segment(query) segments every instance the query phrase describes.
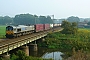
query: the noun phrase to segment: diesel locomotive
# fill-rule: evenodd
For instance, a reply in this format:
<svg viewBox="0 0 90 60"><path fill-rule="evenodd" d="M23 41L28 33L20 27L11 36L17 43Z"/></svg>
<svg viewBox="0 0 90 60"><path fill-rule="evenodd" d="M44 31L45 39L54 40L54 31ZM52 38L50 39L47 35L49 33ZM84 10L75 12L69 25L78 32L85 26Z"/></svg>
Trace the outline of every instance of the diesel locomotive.
<svg viewBox="0 0 90 60"><path fill-rule="evenodd" d="M15 26L11 25L6 27L6 36L5 34L6 38L12 38L22 36L28 34L42 31L47 30L51 28L53 28L53 24L38 24L34 25L27 25L29 26L25 25L19 25Z"/></svg>

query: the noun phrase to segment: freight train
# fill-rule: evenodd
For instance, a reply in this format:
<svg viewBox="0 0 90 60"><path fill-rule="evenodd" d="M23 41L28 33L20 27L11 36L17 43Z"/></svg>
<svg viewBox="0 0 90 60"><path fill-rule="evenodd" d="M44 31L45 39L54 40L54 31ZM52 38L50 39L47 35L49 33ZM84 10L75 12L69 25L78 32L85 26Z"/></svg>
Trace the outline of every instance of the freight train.
<svg viewBox="0 0 90 60"><path fill-rule="evenodd" d="M6 27L6 36L5 34L6 38L12 38L21 36L26 35L32 33L38 32L46 30L50 30L48 29L53 28L53 24L38 24L34 25L23 25L13 26L11 25Z"/></svg>

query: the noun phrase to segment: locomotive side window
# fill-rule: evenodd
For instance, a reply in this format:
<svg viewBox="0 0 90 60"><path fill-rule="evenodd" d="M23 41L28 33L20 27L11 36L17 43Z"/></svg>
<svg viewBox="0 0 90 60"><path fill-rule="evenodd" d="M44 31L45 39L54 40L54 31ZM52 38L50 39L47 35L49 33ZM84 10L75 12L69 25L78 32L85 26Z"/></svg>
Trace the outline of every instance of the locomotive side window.
<svg viewBox="0 0 90 60"><path fill-rule="evenodd" d="M17 29L17 32L20 32L21 30L22 29Z"/></svg>

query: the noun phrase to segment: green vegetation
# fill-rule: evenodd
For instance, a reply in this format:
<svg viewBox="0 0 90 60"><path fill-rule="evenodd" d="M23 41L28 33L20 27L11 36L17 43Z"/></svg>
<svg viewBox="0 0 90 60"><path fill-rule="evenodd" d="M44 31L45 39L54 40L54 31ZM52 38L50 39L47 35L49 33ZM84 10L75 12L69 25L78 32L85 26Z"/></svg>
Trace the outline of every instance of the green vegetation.
<svg viewBox="0 0 90 60"><path fill-rule="evenodd" d="M77 32L77 34L62 34L61 32L57 32L52 34L48 34L48 35L45 40L44 43L39 43L40 45L38 46L45 47L46 47L50 49L58 49L62 51L62 52L72 58L70 59L72 60L77 58L81 60L83 59L87 59L85 60L90 59L90 54L88 53L90 50L90 45L89 47L90 43L90 31L85 29L79 29ZM74 51L73 53L73 48L75 48ZM82 51L82 52L79 51L83 50ZM74 58L73 56L74 54ZM69 60L69 58L67 59Z"/></svg>
<svg viewBox="0 0 90 60"><path fill-rule="evenodd" d="M90 31L86 29L79 29L77 28L77 24L74 22L71 23L66 21L63 21L62 23L62 27L65 28L60 32L49 34L48 35L46 39L45 43L42 43L41 46L45 46L49 48L54 48L68 50L72 50L74 48L77 50L83 49L84 50L90 50L90 46L89 48L90 42Z"/></svg>
<svg viewBox="0 0 90 60"><path fill-rule="evenodd" d="M0 16L0 25L6 25L11 23L13 19L14 18L12 18L8 16L3 16L5 17Z"/></svg>
<svg viewBox="0 0 90 60"><path fill-rule="evenodd" d="M77 55L75 54L80 53L81 53L81 55L79 55L84 57L85 55L83 54L86 54L81 51L81 52L78 50L89 51L90 51L90 45L89 47L90 43L90 29L80 29L82 28L78 29L77 26L77 24L75 23L70 23L66 21L63 21L62 27L64 28L61 32L51 33L53 34L48 34L45 41L43 42L45 43L39 43L39 46L44 47L46 47L52 49L58 49L66 51L72 51L72 49L74 53L75 52L73 55L76 56L77 59ZM15 56L15 54L11 55L11 60L18 60L22 58L22 60L24 59L25 60L30 60L31 59L32 60L37 59L35 60L39 59L37 60L44 60L42 58L38 58L34 57L36 58L28 56L27 56L22 52L19 51ZM1 34L5 34L6 33L2 33L5 31L5 27L1 27L1 29L0 30L3 31L3 32L0 32ZM72 55L70 53L65 53L68 54L70 56ZM74 47L76 49L73 50Z"/></svg>
<svg viewBox="0 0 90 60"><path fill-rule="evenodd" d="M73 51L72 55L73 54L70 58L69 56L67 59L64 60L90 60L90 53L86 52L82 52L84 51L82 50L75 51L75 49L74 47L72 51Z"/></svg>
<svg viewBox="0 0 90 60"><path fill-rule="evenodd" d="M5 38L5 30L6 26L0 26L0 38Z"/></svg>
<svg viewBox="0 0 90 60"><path fill-rule="evenodd" d="M15 15L15 17L12 17L14 18L7 16L3 16L5 17L0 16L0 25L9 25L14 24L15 25L22 24L26 25L29 24L42 24L49 23L53 23L53 22L50 16L40 16L29 14L17 14L19 15Z"/></svg>
<svg viewBox="0 0 90 60"><path fill-rule="evenodd" d="M79 28L79 30L90 30L90 28Z"/></svg>
<svg viewBox="0 0 90 60"><path fill-rule="evenodd" d="M46 17L47 16L40 16L28 14L18 14L20 15L16 15L13 20L14 24L25 24L23 25L30 24L41 24L39 23L43 24L48 23L52 23L52 20L50 16Z"/></svg>
<svg viewBox="0 0 90 60"><path fill-rule="evenodd" d="M75 22L69 23L71 22L65 21L63 21L61 27L64 28L61 32L61 33L66 34L76 34L78 29L77 27L77 23Z"/></svg>
<svg viewBox="0 0 90 60"><path fill-rule="evenodd" d="M68 17L67 20L70 22L79 22L80 21L79 17L78 17L70 16L72 17Z"/></svg>
<svg viewBox="0 0 90 60"><path fill-rule="evenodd" d="M84 51L88 51L86 52L90 51L90 45L89 47L90 43L90 30L88 29L78 29L76 24L73 24L66 21L63 21L62 27L64 28L61 32L51 33L53 34L48 34L48 36L47 36L45 41L43 42L45 43L40 43L40 46L46 47L52 49L60 49L62 51L69 51L64 53L69 55L67 56L71 56L74 55L75 57L76 59L78 55L81 55L77 58L81 57L79 58L86 59L84 58L86 55L89 55L90 56L89 54L85 53L84 52ZM75 54L73 54L73 50L72 52L73 48L76 48L74 50ZM78 52L80 51L83 50L83 52L82 52ZM87 56L87 57L88 58L90 57ZM79 53L81 54L76 54ZM73 60L72 58L71 60Z"/></svg>
<svg viewBox="0 0 90 60"><path fill-rule="evenodd" d="M90 39L89 41L90 35L90 31L88 32L84 30L85 31L78 31L78 34L74 35L70 34L72 35L66 34L61 34L60 32L51 34L48 35L46 39L45 43L41 43L41 46L44 46L50 48L54 48L57 49L55 48L60 49L72 50L72 48L75 48L77 50L82 49L86 50L90 50L90 45L89 47L90 43ZM83 32L83 33L82 34L82 32Z"/></svg>
<svg viewBox="0 0 90 60"><path fill-rule="evenodd" d="M23 51L19 50L19 52L18 50L16 54L13 54L9 57L11 58L6 60L53 60L51 59L46 59L35 57L27 56ZM1 60L5 60L7 59L1 58L0 59Z"/></svg>

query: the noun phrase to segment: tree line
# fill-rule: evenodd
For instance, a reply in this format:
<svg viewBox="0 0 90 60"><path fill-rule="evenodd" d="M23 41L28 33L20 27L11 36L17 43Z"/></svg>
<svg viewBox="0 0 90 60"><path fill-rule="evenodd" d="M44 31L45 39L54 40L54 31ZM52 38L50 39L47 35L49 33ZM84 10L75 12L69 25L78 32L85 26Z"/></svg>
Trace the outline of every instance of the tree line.
<svg viewBox="0 0 90 60"><path fill-rule="evenodd" d="M52 19L51 20L51 16L40 16L34 15L27 13L29 14L19 14L14 16L16 17L3 16L5 17L1 16L0 17L0 25L5 25L16 24L14 25L23 24L43 24L50 23L54 23L54 21L52 21L56 19ZM81 19L79 17L71 16L66 19L60 19L61 21L66 20L69 22L76 22L76 23L80 22ZM90 21L90 20L89 18L84 20L87 21L88 19L89 22L86 24L90 25Z"/></svg>
<svg viewBox="0 0 90 60"><path fill-rule="evenodd" d="M50 16L40 16L28 14L17 14L19 15L15 15L15 17L4 16L3 18L1 15L0 20L0 25L7 25L14 24L16 25L21 24L25 24L23 25L28 24L40 24L53 23L53 21Z"/></svg>

